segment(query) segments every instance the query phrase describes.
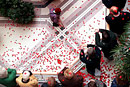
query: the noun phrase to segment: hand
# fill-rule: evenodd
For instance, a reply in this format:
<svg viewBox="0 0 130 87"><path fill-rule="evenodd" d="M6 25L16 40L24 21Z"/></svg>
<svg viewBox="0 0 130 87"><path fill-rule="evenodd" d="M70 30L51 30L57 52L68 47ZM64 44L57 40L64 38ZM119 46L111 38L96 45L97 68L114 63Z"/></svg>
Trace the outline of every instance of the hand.
<svg viewBox="0 0 130 87"><path fill-rule="evenodd" d="M95 29L95 32L99 32L99 29Z"/></svg>

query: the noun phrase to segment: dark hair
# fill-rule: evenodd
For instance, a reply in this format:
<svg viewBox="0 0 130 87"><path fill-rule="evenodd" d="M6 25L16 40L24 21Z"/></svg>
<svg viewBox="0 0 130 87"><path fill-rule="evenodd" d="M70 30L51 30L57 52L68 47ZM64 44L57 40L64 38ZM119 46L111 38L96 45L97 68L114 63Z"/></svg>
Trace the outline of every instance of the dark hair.
<svg viewBox="0 0 130 87"><path fill-rule="evenodd" d="M110 36L108 32L107 31L103 31L102 34L102 39L107 42L109 42L110 38Z"/></svg>
<svg viewBox="0 0 130 87"><path fill-rule="evenodd" d="M32 73L32 72L28 70L23 70L22 74L26 71L28 71L30 74L31 77Z"/></svg>
<svg viewBox="0 0 130 87"><path fill-rule="evenodd" d="M96 83L94 81L90 81L88 84L88 87L97 87Z"/></svg>
<svg viewBox="0 0 130 87"><path fill-rule="evenodd" d="M96 52L95 51L95 47L89 47L87 52L89 59L91 59L95 57Z"/></svg>

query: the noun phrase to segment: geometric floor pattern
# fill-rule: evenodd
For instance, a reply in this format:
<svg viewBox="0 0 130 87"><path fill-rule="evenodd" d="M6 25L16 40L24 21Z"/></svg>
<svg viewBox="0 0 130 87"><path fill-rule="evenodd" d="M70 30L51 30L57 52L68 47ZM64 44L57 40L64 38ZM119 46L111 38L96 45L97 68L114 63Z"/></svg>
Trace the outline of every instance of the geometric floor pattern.
<svg viewBox="0 0 130 87"><path fill-rule="evenodd" d="M25 1L32 2L35 6L35 13L36 15L33 22L31 24L25 25L21 25L13 23L12 21L7 18L0 16L0 30L1 28L0 37L0 65L1 65L7 68L13 68L17 69L19 73L23 70L25 69L29 69L30 70L34 73L47 73L52 74L50 73L56 74L61 71L61 69L65 66L73 66L73 64L79 60L80 45L83 44L95 44L95 32L100 28L105 29L105 23L106 9L104 5L102 4L102 0L56 0L54 1L45 8L41 7L43 6L45 0L23 0ZM101 70L102 72L100 80L101 80L107 83L108 87L110 86L111 81L114 77L115 76L114 65L113 60L112 62L108 62L105 58L102 58ZM60 7L62 10L61 17L60 17L65 27L64 31L59 29L61 28L51 26L53 25L49 17L49 9L55 7ZM98 78L100 77L93 77L85 72L85 70L80 70L80 71L76 73L84 75L85 81L86 79L85 84L87 83L90 78L100 79ZM129 4L128 2L124 10L130 11ZM59 34L54 33L57 31ZM75 67L80 66L79 64Z"/></svg>

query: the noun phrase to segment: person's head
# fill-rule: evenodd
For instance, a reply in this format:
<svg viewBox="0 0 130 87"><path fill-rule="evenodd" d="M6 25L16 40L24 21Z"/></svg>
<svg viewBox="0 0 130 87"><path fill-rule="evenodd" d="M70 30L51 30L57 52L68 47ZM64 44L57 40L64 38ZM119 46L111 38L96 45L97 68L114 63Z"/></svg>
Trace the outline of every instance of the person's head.
<svg viewBox="0 0 130 87"><path fill-rule="evenodd" d="M50 87L54 87L56 84L55 78L53 77L49 77L48 80L48 86Z"/></svg>
<svg viewBox="0 0 130 87"><path fill-rule="evenodd" d="M108 41L109 41L110 37L108 32L107 31L103 31L102 34L102 39Z"/></svg>
<svg viewBox="0 0 130 87"><path fill-rule="evenodd" d="M32 74L32 72L27 70L24 70L22 73L22 77L23 81L27 82L26 81L28 80L29 80L29 79Z"/></svg>
<svg viewBox="0 0 130 87"><path fill-rule="evenodd" d="M60 8L56 8L55 11L56 14L60 15L61 11L61 9Z"/></svg>
<svg viewBox="0 0 130 87"><path fill-rule="evenodd" d="M87 51L87 52L89 59L93 58L95 55L95 49L93 47L89 47Z"/></svg>
<svg viewBox="0 0 130 87"><path fill-rule="evenodd" d="M128 81L127 77L125 73L118 73L116 77L117 84L120 85L125 85L122 87L130 87L126 85L128 85Z"/></svg>
<svg viewBox="0 0 130 87"><path fill-rule="evenodd" d="M6 78L8 76L8 72L7 71L4 67L0 66L0 78Z"/></svg>
<svg viewBox="0 0 130 87"><path fill-rule="evenodd" d="M72 75L74 75L72 70L70 69L66 69L64 72L64 74L65 78L70 79L74 76Z"/></svg>
<svg viewBox="0 0 130 87"><path fill-rule="evenodd" d="M96 81L91 81L88 83L88 87L97 87L96 83L94 82Z"/></svg>
<svg viewBox="0 0 130 87"><path fill-rule="evenodd" d="M114 6L113 5L110 9L110 14L114 15L118 15L119 10L118 7Z"/></svg>

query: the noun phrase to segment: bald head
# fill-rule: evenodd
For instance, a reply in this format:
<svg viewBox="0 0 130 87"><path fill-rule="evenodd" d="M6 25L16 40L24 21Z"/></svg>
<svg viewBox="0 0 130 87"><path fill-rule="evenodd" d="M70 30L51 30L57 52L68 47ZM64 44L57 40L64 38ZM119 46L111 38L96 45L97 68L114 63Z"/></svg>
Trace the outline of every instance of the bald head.
<svg viewBox="0 0 130 87"><path fill-rule="evenodd" d="M64 74L65 78L70 79L73 77L73 71L70 69L66 69L64 72Z"/></svg>
<svg viewBox="0 0 130 87"><path fill-rule="evenodd" d="M119 11L118 7L114 6L113 5L110 9L110 13L113 15L117 15Z"/></svg>

